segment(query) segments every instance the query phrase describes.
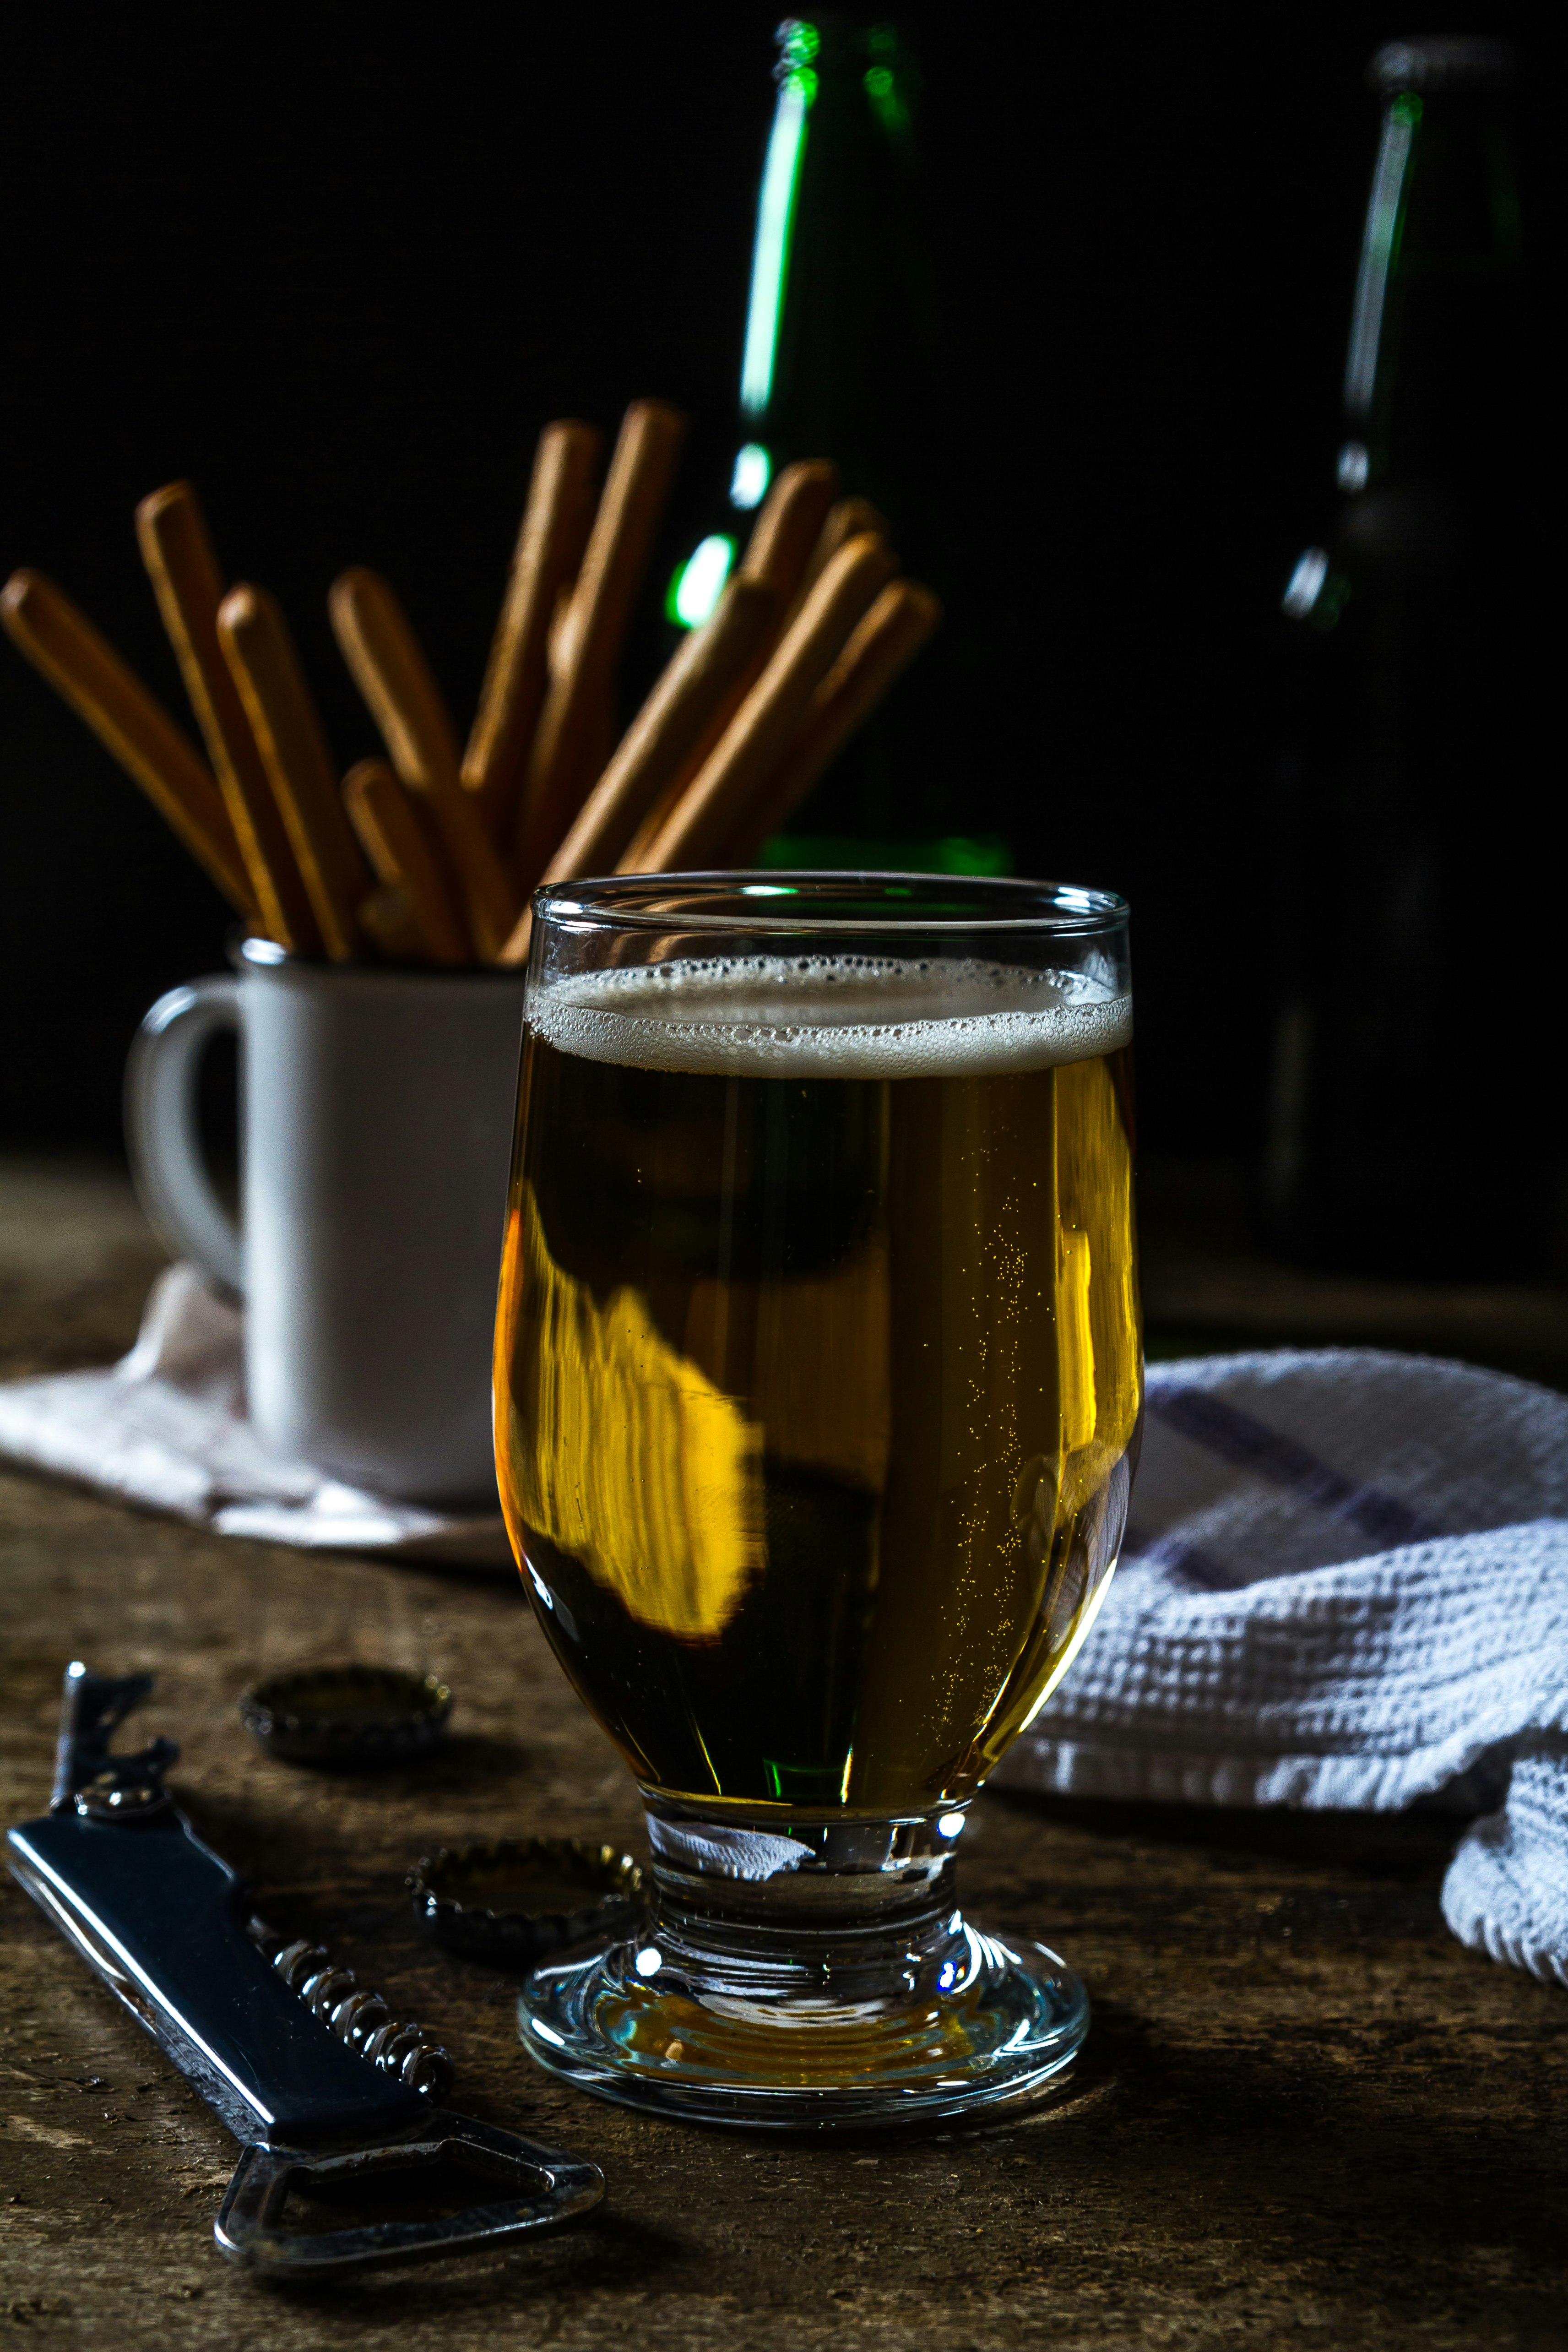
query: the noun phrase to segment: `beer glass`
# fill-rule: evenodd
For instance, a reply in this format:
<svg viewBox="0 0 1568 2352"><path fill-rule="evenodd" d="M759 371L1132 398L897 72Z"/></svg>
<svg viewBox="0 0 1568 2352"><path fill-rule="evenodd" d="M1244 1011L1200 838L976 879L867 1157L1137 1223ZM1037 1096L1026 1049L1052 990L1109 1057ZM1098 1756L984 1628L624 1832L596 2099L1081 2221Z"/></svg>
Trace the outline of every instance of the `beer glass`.
<svg viewBox="0 0 1568 2352"><path fill-rule="evenodd" d="M1024 2093L1069 2062L1088 2025L1083 1989L1055 1954L969 1927L955 1902L955 1857L971 1796L1068 1667L1104 1594L1124 1532L1142 1411L1142 1364L1133 1216L1127 908L1111 894L1050 885L914 876L730 873L567 883L538 893L496 1358L497 1454L505 1517L541 1625L569 1678L630 1766L647 1805L653 1906L632 1936L537 1970L520 2000L525 2042L546 2068L619 2101L734 2124L868 2124L954 2113Z"/></svg>

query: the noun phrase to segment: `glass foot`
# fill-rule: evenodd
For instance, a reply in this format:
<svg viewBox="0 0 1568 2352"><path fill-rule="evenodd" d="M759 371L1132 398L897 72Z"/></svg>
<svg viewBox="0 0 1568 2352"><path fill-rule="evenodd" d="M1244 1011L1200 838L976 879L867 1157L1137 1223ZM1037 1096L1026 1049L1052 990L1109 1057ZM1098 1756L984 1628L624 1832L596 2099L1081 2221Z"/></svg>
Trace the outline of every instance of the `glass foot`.
<svg viewBox="0 0 1568 2352"><path fill-rule="evenodd" d="M1076 1975L1046 1947L990 1937L966 1923L953 1904L951 1846L963 1825L961 1813L902 1822L767 1824L704 1821L659 1799L649 1803L656 1894L653 1913L632 1939L537 1969L519 1996L521 2039L539 2065L600 2097L697 2120L755 2128L870 2127L946 2116L1027 2096L1070 2063L1087 2033L1090 2003Z"/></svg>

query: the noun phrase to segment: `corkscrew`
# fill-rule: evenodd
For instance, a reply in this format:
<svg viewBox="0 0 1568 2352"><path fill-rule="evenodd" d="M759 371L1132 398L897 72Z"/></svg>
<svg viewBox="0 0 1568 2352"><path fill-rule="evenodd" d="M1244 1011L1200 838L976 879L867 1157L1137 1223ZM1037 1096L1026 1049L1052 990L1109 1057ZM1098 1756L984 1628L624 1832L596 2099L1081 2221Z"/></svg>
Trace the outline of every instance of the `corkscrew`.
<svg viewBox="0 0 1568 2352"><path fill-rule="evenodd" d="M490 2248L588 2210L603 2193L597 2168L440 2106L454 2079L451 2058L421 2026L394 2021L386 2001L308 1940L287 1941L250 1912L238 1874L199 1839L174 1806L162 1777L180 1751L165 1738L128 1758L109 1754L111 1733L154 1686L152 1675L99 1678L76 1663L68 1669L51 1811L7 1832L11 1873L242 2142L242 2154L214 2226L218 2249L263 2276L293 2279ZM384 2221L323 2233L300 2233L281 2226L290 2193L356 2186L367 2195L384 2176L439 2166L474 2174L501 2198L432 2221Z"/></svg>
<svg viewBox="0 0 1568 2352"><path fill-rule="evenodd" d="M451 2090L455 2071L449 2054L418 2025L392 2021L388 2004L379 1994L361 1988L353 1970L333 1966L325 1949L302 1939L289 1943L255 1916L247 1923L247 1933L290 1990L357 2055L435 2102Z"/></svg>

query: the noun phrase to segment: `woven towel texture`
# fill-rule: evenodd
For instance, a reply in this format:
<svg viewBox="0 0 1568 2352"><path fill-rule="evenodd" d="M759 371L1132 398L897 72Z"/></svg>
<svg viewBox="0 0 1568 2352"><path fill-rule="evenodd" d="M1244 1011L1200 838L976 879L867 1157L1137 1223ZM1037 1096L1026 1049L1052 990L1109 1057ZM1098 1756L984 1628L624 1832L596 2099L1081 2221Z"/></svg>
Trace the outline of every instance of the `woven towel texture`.
<svg viewBox="0 0 1568 2352"><path fill-rule="evenodd" d="M1449 1363L1364 1349L1197 1359L1151 1369L1144 1445L1124 1560L1079 1661L1000 1767L999 1781L1081 1794L1390 1810L1432 1797L1484 1815L1464 1837L1444 1885L1445 1916L1467 1945L1568 1983L1568 1400L1515 1379Z"/></svg>

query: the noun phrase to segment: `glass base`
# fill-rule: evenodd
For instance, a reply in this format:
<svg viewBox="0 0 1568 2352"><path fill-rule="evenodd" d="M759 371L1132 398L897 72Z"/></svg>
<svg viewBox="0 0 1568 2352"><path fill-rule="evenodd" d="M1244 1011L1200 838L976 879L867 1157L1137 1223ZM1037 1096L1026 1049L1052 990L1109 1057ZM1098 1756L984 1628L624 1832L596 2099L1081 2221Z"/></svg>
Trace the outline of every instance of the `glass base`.
<svg viewBox="0 0 1568 2352"><path fill-rule="evenodd" d="M541 2067L601 2097L671 2115L751 2128L865 2128L950 2116L1031 2095L1070 2063L1088 2032L1089 2000L1074 1972L1043 1945L1004 1942L967 1926L954 1905L952 1845L963 1825L961 1812L890 1822L720 1820L650 1799L655 1905L637 1936L591 1955L549 1964L530 1975L518 2001L522 2041Z"/></svg>

